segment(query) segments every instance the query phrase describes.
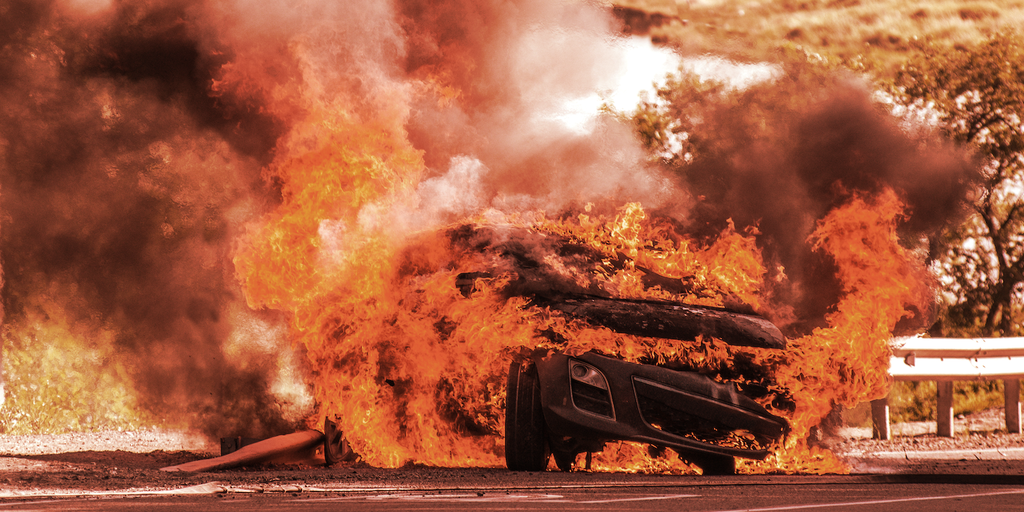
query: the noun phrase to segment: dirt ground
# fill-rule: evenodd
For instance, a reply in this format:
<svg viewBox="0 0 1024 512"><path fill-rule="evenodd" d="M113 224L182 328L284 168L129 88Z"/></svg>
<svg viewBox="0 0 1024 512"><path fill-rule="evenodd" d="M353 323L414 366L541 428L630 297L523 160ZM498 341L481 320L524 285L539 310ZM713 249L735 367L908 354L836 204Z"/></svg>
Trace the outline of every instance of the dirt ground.
<svg viewBox="0 0 1024 512"><path fill-rule="evenodd" d="M62 435L0 436L0 497L113 492L149 492L173 489L197 488L210 493L210 485L256 492L288 491L344 482L393 482L397 474L392 470L383 470L359 464L328 467L321 465L267 465L202 473L164 472L161 468L219 455L220 447L209 440L179 432L147 430L134 432L75 433ZM1024 450L1024 436L1007 434L1002 427L1002 410L994 409L957 421L961 428L953 439L934 436L934 424L923 423L894 425L894 431L903 433L890 441L871 440L867 429L843 429L839 437L829 443L838 454L863 459L880 453L955 450L978 451L1010 448ZM432 468L441 478L445 468ZM497 468L480 471L501 471Z"/></svg>
<svg viewBox="0 0 1024 512"><path fill-rule="evenodd" d="M216 488L243 490L247 492L284 492L357 478L374 480L379 469L362 466L334 466L329 468L323 465L273 464L208 472L165 472L163 468L219 455L219 445L214 451L208 442L199 440L189 449L173 450L151 449L165 441L172 447L186 435L176 432L147 431L143 432L106 432L88 435L74 434L63 436L0 436L0 498L42 495L71 495L113 492L143 493L181 489L197 488L204 493L217 492ZM110 443L116 444L119 437L124 439L123 446L111 449Z"/></svg>
<svg viewBox="0 0 1024 512"><path fill-rule="evenodd" d="M832 441L830 445L834 452L845 454L855 454L891 451L981 450L1003 448L1024 448L1024 436L1007 434L1005 427L1005 415L1003 409L996 407L954 419L955 437L949 438L936 436L936 425L935 421L900 423L891 425L892 440L884 441L871 439L871 428L843 429L839 438Z"/></svg>

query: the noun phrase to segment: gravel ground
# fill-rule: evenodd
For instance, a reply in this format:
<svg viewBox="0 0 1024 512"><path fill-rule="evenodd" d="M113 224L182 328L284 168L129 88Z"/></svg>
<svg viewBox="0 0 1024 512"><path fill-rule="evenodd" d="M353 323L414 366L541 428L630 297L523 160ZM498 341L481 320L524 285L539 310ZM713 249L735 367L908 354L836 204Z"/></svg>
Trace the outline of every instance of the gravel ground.
<svg viewBox="0 0 1024 512"><path fill-rule="evenodd" d="M0 498L42 495L94 493L109 491L154 491L214 485L245 487L260 492L295 488L299 485L316 486L347 479L391 480L402 477L401 470L379 470L359 465L326 468L322 466L275 465L202 473L168 473L160 468L219 455L220 445L198 436L164 430L145 430L132 432L77 433L60 435L0 436ZM837 437L826 442L838 454L849 459L854 473L887 473L911 471L954 474L979 470L966 467L964 461L985 460L1006 466L985 466L984 472L999 474L1019 474L1024 463L1024 436L1006 434L1001 409L994 409L957 420L958 432L953 438L936 437L934 423L894 424L894 440L884 441L870 439L870 429L843 428ZM443 468L427 469L415 467L408 470L444 472ZM920 463L922 459L947 459L942 462Z"/></svg>
<svg viewBox="0 0 1024 512"><path fill-rule="evenodd" d="M55 435L0 436L0 455L33 455L56 454L89 451L120 451L134 453L147 453L155 451L185 451L194 452L200 455L219 454L220 447L200 436L174 431L152 429L137 431L108 431L92 433L75 433Z"/></svg>
<svg viewBox="0 0 1024 512"><path fill-rule="evenodd" d="M840 438L832 441L829 446L837 453L853 456L861 456L882 452L963 451L1008 448L1024 448L1024 436L1007 434L1005 427L1005 416L1002 408L993 408L970 415L957 417L954 421L954 437L950 438L936 436L936 422L917 422L893 424L891 428L893 439L886 441L871 439L871 428L854 429L848 428L840 430Z"/></svg>

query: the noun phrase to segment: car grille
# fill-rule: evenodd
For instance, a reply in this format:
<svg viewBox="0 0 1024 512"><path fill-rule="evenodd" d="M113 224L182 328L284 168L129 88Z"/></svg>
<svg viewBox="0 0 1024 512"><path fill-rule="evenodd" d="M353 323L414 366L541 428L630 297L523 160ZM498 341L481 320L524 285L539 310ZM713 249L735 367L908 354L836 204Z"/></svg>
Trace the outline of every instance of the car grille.
<svg viewBox="0 0 1024 512"><path fill-rule="evenodd" d="M658 429L680 436L690 434L699 439L710 441L723 437L730 430L726 427L707 419L669 406L657 400L640 395L638 399L638 405L644 421Z"/></svg>
<svg viewBox="0 0 1024 512"><path fill-rule="evenodd" d="M772 442L771 437L756 434L746 430L731 427L721 422L684 410L687 406L683 402L672 405L659 398L655 388L650 387L645 381L634 377L634 388L637 394L637 404L643 420L653 427L668 433L697 440L706 443L748 450L762 450ZM710 411L698 411L706 414ZM691 402L689 406L696 405Z"/></svg>
<svg viewBox="0 0 1024 512"><path fill-rule="evenodd" d="M575 380L571 380L571 389L573 402L576 407L583 410L608 417L613 417L613 410L609 393L607 390L581 382Z"/></svg>

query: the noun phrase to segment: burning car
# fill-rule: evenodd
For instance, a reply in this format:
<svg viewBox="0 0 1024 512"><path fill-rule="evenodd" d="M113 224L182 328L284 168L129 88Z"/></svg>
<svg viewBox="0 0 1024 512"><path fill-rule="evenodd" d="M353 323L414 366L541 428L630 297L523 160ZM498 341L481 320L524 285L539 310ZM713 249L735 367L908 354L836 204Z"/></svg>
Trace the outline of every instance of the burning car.
<svg viewBox="0 0 1024 512"><path fill-rule="evenodd" d="M559 353L539 352L526 359L513 361L508 372L505 433L507 466L513 470L540 471L546 468L550 453L560 470L571 471L579 454L601 451L606 441L621 440L648 443L657 449L672 448L684 459L700 467L705 474L733 474L736 457L763 459L769 454L767 447L782 437L789 428L785 419L774 415L733 386L715 381L697 372L675 370L654 365L631 363L592 352L573 357Z"/></svg>
<svg viewBox="0 0 1024 512"><path fill-rule="evenodd" d="M682 361L630 361L594 350L574 354L550 348L560 346L557 333L548 333L551 345L517 356L509 366L506 385L505 458L509 470L543 471L552 455L559 470L572 471L579 454L586 453L589 468L591 452L600 452L609 441L645 442L654 453L671 447L683 459L701 468L704 474L733 474L736 457L763 460L790 429L786 420L763 407L771 379L770 368L755 364L733 364L736 375L708 375ZM531 305L575 321L631 336L687 341L715 339L732 346L782 352L787 340L775 325L754 313L673 301L616 297L586 277L603 273L594 266L636 265L625 256L610 260L593 254L589 248L555 237L520 233L495 244L475 244L475 250L494 254L500 268L460 274L456 283L464 295L473 294L477 280L501 275L512 276L504 286L504 294L528 297ZM640 267L643 281L659 289L686 286ZM545 244L557 253L558 268L551 268L550 259L539 255L537 248ZM481 240L479 232L464 238Z"/></svg>

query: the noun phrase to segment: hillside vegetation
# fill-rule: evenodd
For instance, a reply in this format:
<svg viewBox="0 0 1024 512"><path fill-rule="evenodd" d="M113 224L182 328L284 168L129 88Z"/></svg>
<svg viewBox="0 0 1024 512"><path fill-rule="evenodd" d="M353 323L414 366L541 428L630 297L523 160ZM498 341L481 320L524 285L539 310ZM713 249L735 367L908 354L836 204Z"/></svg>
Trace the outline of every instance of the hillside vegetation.
<svg viewBox="0 0 1024 512"><path fill-rule="evenodd" d="M849 63L883 76L891 74L919 43L936 42L952 45L972 45L1002 31L1013 31L1024 25L1024 0L978 1L940 0L791 0L769 1L735 0L617 0L614 5L677 17L672 22L651 29L652 37L689 53L723 53L740 60L762 60L782 48L795 46L841 62Z"/></svg>

